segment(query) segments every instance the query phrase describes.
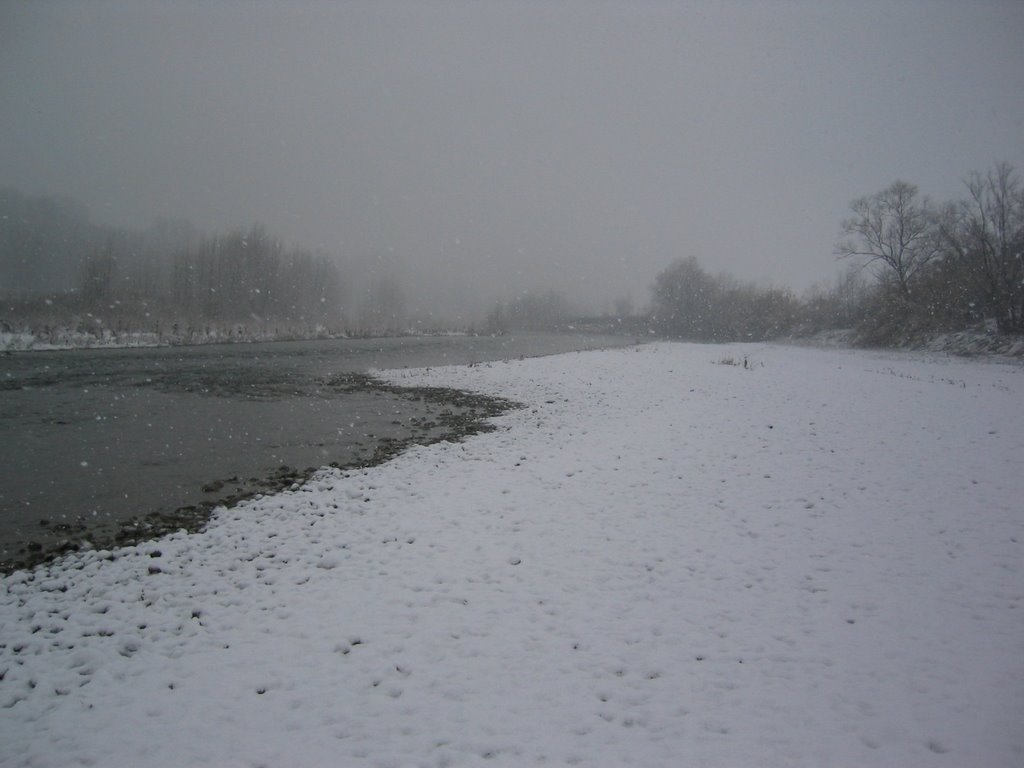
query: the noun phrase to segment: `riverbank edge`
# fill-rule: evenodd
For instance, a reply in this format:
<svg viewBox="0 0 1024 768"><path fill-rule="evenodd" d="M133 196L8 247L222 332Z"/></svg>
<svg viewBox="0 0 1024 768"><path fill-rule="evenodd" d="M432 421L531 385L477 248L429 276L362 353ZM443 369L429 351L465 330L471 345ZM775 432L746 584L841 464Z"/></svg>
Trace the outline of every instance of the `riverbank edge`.
<svg viewBox="0 0 1024 768"><path fill-rule="evenodd" d="M112 332L84 333L73 331L69 328L58 328L45 333L30 330L0 331L0 353L21 353L90 350L144 349L202 346L257 344L281 342L349 340L384 338L428 338L478 335L468 330L432 330L383 333L298 332L292 333L236 333L232 331L196 335L174 334L160 334L145 332L117 333Z"/></svg>
<svg viewBox="0 0 1024 768"><path fill-rule="evenodd" d="M119 523L109 532L86 526L74 529L52 544L29 543L14 555L0 561L0 574L9 574L19 570L30 570L82 551L109 551L111 559L116 557L115 549L156 540L173 532L203 533L218 510L232 508L245 501L300 486L325 467L346 471L365 469L385 463L413 446L426 446L441 442L459 442L470 436L494 431L497 427L489 422L492 418L525 406L515 401L445 387L399 386L367 373L353 372L331 376L325 385L339 393L380 393L415 401L421 401L443 408L435 420L413 422L413 435L403 438L379 437L371 441L364 449L373 453L345 462L333 462L320 467L297 468L283 465L264 478L256 479L255 488L170 511L139 515ZM227 484L237 477L208 485L215 491L217 483Z"/></svg>

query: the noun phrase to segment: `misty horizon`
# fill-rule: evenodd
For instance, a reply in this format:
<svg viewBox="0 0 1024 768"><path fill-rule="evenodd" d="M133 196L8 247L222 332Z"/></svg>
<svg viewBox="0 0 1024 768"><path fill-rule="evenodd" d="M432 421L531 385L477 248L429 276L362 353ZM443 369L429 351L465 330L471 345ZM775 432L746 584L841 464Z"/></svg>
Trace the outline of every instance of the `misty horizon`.
<svg viewBox="0 0 1024 768"><path fill-rule="evenodd" d="M187 219L203 232L222 232L261 223L287 244L333 255L344 265L382 259L429 305L472 314L525 292L559 291L576 305L596 312L622 298L644 306L656 275L675 259L696 256L710 271L799 292L840 274L833 248L850 201L902 177L937 199L959 196L964 175L1001 159L1021 167L1024 8L1015 3L781 4L712 3L400 4L178 5L106 2L3 6L0 27L0 183L31 195L69 196L87 206L94 223L139 230L159 219Z"/></svg>

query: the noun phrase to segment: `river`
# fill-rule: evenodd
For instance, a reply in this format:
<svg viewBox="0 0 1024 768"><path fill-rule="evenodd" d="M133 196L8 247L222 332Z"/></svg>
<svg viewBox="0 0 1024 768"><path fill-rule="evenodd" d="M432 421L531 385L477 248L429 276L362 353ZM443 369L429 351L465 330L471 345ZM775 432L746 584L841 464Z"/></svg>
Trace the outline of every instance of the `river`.
<svg viewBox="0 0 1024 768"><path fill-rule="evenodd" d="M333 375L374 369L465 364L629 344L633 339L575 334L532 334L495 337L428 337L307 341L179 347L12 353L0 356L0 560L7 570L30 556L67 539L101 539L125 520L204 504L208 507L259 488L259 484L296 468L344 465L371 456L382 439L403 440L424 432L418 426L431 417L432 405L380 391L342 391L324 384Z"/></svg>

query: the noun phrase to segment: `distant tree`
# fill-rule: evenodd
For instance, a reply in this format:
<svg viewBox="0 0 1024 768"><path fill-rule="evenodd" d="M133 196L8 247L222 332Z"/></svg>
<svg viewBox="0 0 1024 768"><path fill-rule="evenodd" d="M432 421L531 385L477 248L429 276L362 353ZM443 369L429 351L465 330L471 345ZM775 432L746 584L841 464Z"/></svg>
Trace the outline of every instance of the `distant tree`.
<svg viewBox="0 0 1024 768"><path fill-rule="evenodd" d="M160 335L164 328L183 340L227 333L320 333L342 331L342 284L337 263L326 255L286 248L261 225L203 237L184 220L160 220L144 230L122 230L88 223L86 210L72 201L52 198L28 198L13 190L0 187L0 293L5 299L3 323L31 321L35 328L63 324L90 333L102 317L102 327L116 333L143 331ZM393 295L388 301L388 316L399 315ZM81 320L83 312L89 311L95 319Z"/></svg>
<svg viewBox="0 0 1024 768"><path fill-rule="evenodd" d="M181 310L190 310L195 306L197 293L197 275L193 249L188 248L177 252L172 256L171 269L170 298L172 305Z"/></svg>
<svg viewBox="0 0 1024 768"><path fill-rule="evenodd" d="M1024 332L1024 192L1018 175L1010 164L1003 162L995 165L987 174L973 173L965 182L969 198L947 206L944 210L941 222L942 243L949 258L957 264L977 291L979 299L995 319L999 332L1016 333Z"/></svg>
<svg viewBox="0 0 1024 768"><path fill-rule="evenodd" d="M866 314L866 309L870 296L870 287L864 278L860 269L856 268L851 268L837 276L832 294L835 300L837 327L846 328L852 328L863 320Z"/></svg>
<svg viewBox="0 0 1024 768"><path fill-rule="evenodd" d="M911 331L947 331L964 329L976 323L984 318L986 303L962 265L956 258L935 259L919 276L916 288L918 299L913 315L909 320Z"/></svg>
<svg viewBox="0 0 1024 768"><path fill-rule="evenodd" d="M489 314L485 326L488 333L502 333L513 330L542 332L564 330L572 313L570 303L564 295L557 291L552 290L542 294L525 293L511 301L497 304Z"/></svg>
<svg viewBox="0 0 1024 768"><path fill-rule="evenodd" d="M898 298L909 304L913 299L913 282L922 269L940 253L934 210L928 198L919 198L917 186L903 181L896 181L887 188L873 195L856 199L851 203L852 217L842 221L841 232L847 238L837 244L835 253L842 258L857 258L864 266L879 267L875 274L879 279L893 281Z"/></svg>
<svg viewBox="0 0 1024 768"><path fill-rule="evenodd" d="M842 329L853 329L865 319L872 290L863 276L863 270L858 266L851 266L840 274L832 284L813 287L804 298L802 307L803 321L809 330Z"/></svg>
<svg viewBox="0 0 1024 768"><path fill-rule="evenodd" d="M653 289L653 313L656 326L662 333L674 337L696 339L714 339L717 335L716 307L718 287L713 279L700 265L696 257L675 260L670 266L657 275Z"/></svg>
<svg viewBox="0 0 1024 768"><path fill-rule="evenodd" d="M712 276L703 269L695 257L675 261L657 276L653 289L652 308L654 326L662 333L670 337L708 341L752 341L770 339L790 332L800 319L801 306L788 289L762 288L750 283L741 282L727 274Z"/></svg>
<svg viewBox="0 0 1024 768"><path fill-rule="evenodd" d="M505 314L505 307L504 303L499 302L491 309L486 318L484 325L484 333L492 335L503 335L510 330Z"/></svg>
<svg viewBox="0 0 1024 768"><path fill-rule="evenodd" d="M396 275L390 274L375 279L367 288L364 298L361 315L361 324L364 332L378 334L393 334L402 332L405 328L406 298L400 282Z"/></svg>
<svg viewBox="0 0 1024 768"><path fill-rule="evenodd" d="M614 316L621 319L630 317L635 314L635 306L632 297L627 295L616 299L613 306L613 312Z"/></svg>
<svg viewBox="0 0 1024 768"><path fill-rule="evenodd" d="M114 278L117 268L117 262L114 243L109 242L103 248L94 250L89 256L83 266L80 279L79 294L89 305L108 299L114 290Z"/></svg>
<svg viewBox="0 0 1024 768"><path fill-rule="evenodd" d="M723 312L728 339L740 341L771 339L787 333L796 323L799 317L800 310L798 302L789 289L773 288L761 288L751 285L742 285L723 297Z"/></svg>
<svg viewBox="0 0 1024 768"><path fill-rule="evenodd" d="M336 264L324 254L314 255L304 250L293 250L283 255L277 285L274 291L274 307L277 315L315 323L334 323L342 318L342 287L340 275Z"/></svg>

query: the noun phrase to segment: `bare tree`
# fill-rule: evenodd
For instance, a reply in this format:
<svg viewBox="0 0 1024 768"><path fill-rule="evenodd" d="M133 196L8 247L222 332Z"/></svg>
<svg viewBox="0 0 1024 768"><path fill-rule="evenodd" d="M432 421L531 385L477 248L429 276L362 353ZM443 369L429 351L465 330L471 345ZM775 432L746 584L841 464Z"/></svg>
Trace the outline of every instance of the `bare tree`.
<svg viewBox="0 0 1024 768"><path fill-rule="evenodd" d="M877 266L881 268L876 274L882 280L888 278L894 281L899 295L907 303L912 302L912 284L916 275L940 253L932 205L927 197L919 198L917 186L900 180L874 195L859 198L851 203L852 217L842 221L841 228L846 239L836 245L836 254L842 258L856 258L862 260L864 266Z"/></svg>
<svg viewBox="0 0 1024 768"><path fill-rule="evenodd" d="M117 270L117 261L113 242L111 238L103 249L97 249L92 252L84 264L81 274L79 291L84 300L90 305L105 300L111 295L114 285L114 277Z"/></svg>
<svg viewBox="0 0 1024 768"><path fill-rule="evenodd" d="M511 301L497 305L488 320L488 327L497 332L509 330L544 331L564 330L572 313L569 302L563 294L552 289L543 294L524 293Z"/></svg>
<svg viewBox="0 0 1024 768"><path fill-rule="evenodd" d="M652 289L653 321L662 333L675 338L723 341L749 341L769 339L787 333L799 319L799 303L787 289L761 288L752 283L744 283L725 273L713 276L706 272L695 257L677 260L659 274Z"/></svg>
<svg viewBox="0 0 1024 768"><path fill-rule="evenodd" d="M1008 162L998 163L985 175L975 172L965 181L969 198L946 207L942 220L941 231L947 252L961 267L981 295L989 310L995 317L999 332L1024 332L1024 192L1018 174Z"/></svg>
<svg viewBox="0 0 1024 768"><path fill-rule="evenodd" d="M661 332L673 337L697 339L715 339L717 334L717 298L719 287L714 278L702 268L695 256L678 259L657 275L652 291L654 319Z"/></svg>
<svg viewBox="0 0 1024 768"><path fill-rule="evenodd" d="M376 278L366 289L361 315L362 327L363 332L369 334L396 334L404 331L406 304L405 295L398 277L392 274Z"/></svg>

